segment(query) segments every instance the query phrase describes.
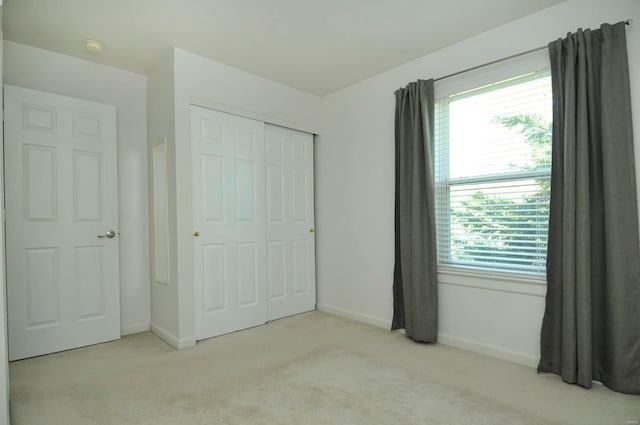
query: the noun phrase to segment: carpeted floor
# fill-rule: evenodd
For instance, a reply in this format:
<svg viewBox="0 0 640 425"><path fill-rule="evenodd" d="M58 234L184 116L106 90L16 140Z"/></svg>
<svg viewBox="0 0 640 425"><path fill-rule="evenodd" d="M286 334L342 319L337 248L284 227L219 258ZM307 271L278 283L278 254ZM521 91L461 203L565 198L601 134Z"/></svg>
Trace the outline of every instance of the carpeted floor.
<svg viewBox="0 0 640 425"><path fill-rule="evenodd" d="M561 424L626 425L640 419L640 397L613 393L601 385L588 390L565 384L553 375L537 375L533 369L441 345L416 344L401 335L318 312L314 312L273 322L263 326L201 342L195 347L180 351L174 350L151 333L128 336L119 341L11 363L10 372L12 425L71 425L152 424L156 425L227 424L329 425L354 424L444 424L515 424L530 425Z"/></svg>

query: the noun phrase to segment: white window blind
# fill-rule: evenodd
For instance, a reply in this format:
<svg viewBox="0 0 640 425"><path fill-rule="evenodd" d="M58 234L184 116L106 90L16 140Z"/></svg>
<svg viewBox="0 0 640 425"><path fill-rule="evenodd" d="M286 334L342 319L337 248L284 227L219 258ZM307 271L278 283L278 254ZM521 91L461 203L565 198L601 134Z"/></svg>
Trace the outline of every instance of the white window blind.
<svg viewBox="0 0 640 425"><path fill-rule="evenodd" d="M492 83L486 83L441 97L436 102L435 132L436 136L436 205L439 265L539 274L544 273L546 260L551 158L551 82L548 68L517 74Z"/></svg>

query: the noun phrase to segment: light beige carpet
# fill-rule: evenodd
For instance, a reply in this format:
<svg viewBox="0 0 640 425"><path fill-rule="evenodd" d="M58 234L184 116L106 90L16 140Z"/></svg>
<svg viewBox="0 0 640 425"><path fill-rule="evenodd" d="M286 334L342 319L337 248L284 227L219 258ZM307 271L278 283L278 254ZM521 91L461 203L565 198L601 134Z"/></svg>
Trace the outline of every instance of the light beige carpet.
<svg viewBox="0 0 640 425"><path fill-rule="evenodd" d="M640 418L640 397L613 393L600 385L589 391L565 384L553 375L537 375L533 369L440 345L415 344L402 335L316 312L274 322L264 326L204 341L191 349L176 351L150 333L129 336L119 341L12 363L10 367L12 425L172 424L368 424L524 424L528 425L559 424L625 425Z"/></svg>

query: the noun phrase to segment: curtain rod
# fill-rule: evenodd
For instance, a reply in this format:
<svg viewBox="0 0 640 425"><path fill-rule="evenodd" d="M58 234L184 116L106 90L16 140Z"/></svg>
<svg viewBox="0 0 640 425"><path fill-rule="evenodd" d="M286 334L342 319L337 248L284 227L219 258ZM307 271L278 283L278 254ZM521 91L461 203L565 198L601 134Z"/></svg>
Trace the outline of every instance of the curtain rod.
<svg viewBox="0 0 640 425"><path fill-rule="evenodd" d="M532 53L543 50L548 48L548 46L542 46L537 48L536 48L502 58L469 68L459 71L434 79L434 83L435 82L449 78L471 71L488 66L504 61L512 59ZM626 25L631 25L633 22L632 18L624 21Z"/></svg>

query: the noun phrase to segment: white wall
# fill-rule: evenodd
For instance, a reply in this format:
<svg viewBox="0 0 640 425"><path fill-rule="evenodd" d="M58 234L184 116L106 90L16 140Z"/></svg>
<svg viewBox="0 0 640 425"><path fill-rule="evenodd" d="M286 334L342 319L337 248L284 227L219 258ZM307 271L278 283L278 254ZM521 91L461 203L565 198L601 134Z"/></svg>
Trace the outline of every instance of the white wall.
<svg viewBox="0 0 640 425"><path fill-rule="evenodd" d="M146 78L140 75L40 49L4 41L4 83L113 105L117 108L118 156L118 166L121 302L121 324L124 334L149 329L149 290L147 164Z"/></svg>
<svg viewBox="0 0 640 425"><path fill-rule="evenodd" d="M180 49L174 49L175 93L175 156L176 172L177 238L176 245L171 247L171 251L178 254L178 274L177 278L179 305L179 332L178 339L180 346L194 344L193 244L192 181L190 125L190 104L196 104L255 119L309 132L317 131L320 119L320 98L199 56Z"/></svg>
<svg viewBox="0 0 640 425"><path fill-rule="evenodd" d="M392 313L392 292L394 247L394 90L418 79L435 78L541 46L580 27L596 28L603 22L613 23L631 18L636 22L627 28L636 144L640 142L640 39L640 2L633 0L598 1L594 0L570 0L558 5L471 38L356 84L324 98L322 104L322 130L316 146L316 198L318 305L327 309L379 324L390 324ZM484 289L465 286L465 278L449 277L447 284L440 280L440 325L441 341L459 345L534 365L539 355L539 332L544 306L544 290L529 284L521 284L526 294L500 291L510 282L483 282L495 289ZM636 158L640 165L640 148L636 148Z"/></svg>

